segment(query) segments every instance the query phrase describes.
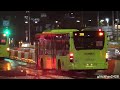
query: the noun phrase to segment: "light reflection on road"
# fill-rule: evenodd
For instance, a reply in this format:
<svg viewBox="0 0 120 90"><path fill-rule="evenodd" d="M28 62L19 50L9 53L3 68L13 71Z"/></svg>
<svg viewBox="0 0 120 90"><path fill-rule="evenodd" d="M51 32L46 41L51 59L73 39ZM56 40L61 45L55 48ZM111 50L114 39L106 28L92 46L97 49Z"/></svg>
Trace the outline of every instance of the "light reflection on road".
<svg viewBox="0 0 120 90"><path fill-rule="evenodd" d="M16 61L8 59L5 59L5 61L9 61L10 62L12 67L16 70L18 71L19 69L21 73L24 72L26 72L26 75L25 76L21 76L7 77L5 78L16 79L97 79L97 76L100 75L104 75L103 71L99 70L101 71L99 71L94 75L88 75L82 72L76 72L78 73L70 72L64 72L58 73L57 71L53 70L54 71L50 70L48 71L40 70L36 70L32 68L27 67L28 64L24 62ZM112 63L110 64L114 64L111 62L115 60L110 61L112 60L108 61ZM106 72L107 72L110 70L108 69ZM4 78L5 77L0 77L0 78Z"/></svg>

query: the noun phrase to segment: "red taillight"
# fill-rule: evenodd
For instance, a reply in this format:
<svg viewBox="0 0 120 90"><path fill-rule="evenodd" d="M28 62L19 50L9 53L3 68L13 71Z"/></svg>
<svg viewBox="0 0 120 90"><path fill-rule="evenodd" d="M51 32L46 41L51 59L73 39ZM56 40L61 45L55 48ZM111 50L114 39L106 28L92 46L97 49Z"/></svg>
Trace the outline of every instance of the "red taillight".
<svg viewBox="0 0 120 90"><path fill-rule="evenodd" d="M69 56L70 62L73 62L73 55L74 57L73 53L70 53L70 58Z"/></svg>
<svg viewBox="0 0 120 90"><path fill-rule="evenodd" d="M99 36L103 36L103 32L99 32Z"/></svg>
<svg viewBox="0 0 120 90"><path fill-rule="evenodd" d="M73 53L70 53L70 57L73 57Z"/></svg>
<svg viewBox="0 0 120 90"><path fill-rule="evenodd" d="M5 43L6 42L3 38L1 41L1 43Z"/></svg>
<svg viewBox="0 0 120 90"><path fill-rule="evenodd" d="M102 29L99 29L99 31L102 31Z"/></svg>

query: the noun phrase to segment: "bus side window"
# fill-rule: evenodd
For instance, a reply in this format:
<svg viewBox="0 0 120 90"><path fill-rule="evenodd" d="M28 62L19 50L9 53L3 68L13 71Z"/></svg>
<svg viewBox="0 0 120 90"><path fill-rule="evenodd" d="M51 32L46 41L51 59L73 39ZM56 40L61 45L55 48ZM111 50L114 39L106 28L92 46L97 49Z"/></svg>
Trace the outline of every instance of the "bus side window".
<svg viewBox="0 0 120 90"><path fill-rule="evenodd" d="M69 50L70 45L68 41L66 44L66 50Z"/></svg>

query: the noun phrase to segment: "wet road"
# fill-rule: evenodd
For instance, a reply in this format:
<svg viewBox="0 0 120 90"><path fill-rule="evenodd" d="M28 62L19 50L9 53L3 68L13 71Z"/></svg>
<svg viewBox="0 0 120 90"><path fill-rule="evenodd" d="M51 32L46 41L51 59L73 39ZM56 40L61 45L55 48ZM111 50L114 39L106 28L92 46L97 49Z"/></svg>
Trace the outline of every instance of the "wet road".
<svg viewBox="0 0 120 90"><path fill-rule="evenodd" d="M103 75L102 79L103 78L106 78L106 74L108 79L109 77L110 79L110 74L112 74L113 73L112 68L114 67L115 61L116 60L110 60L109 63L109 69L107 70L101 71L101 70L96 73L93 75L88 74L84 72L77 72L73 71L65 72L66 71L62 72L59 72L55 70L35 70L35 64L28 64L24 62L16 61L8 59L6 59L4 60L10 62L12 67L10 71L0 71L0 79L96 79L99 77L97 76ZM119 72L120 72L118 69L117 72ZM118 79L119 76L117 76L117 79ZM120 62L119 65L117 66L120 66ZM116 74L118 75L120 73Z"/></svg>

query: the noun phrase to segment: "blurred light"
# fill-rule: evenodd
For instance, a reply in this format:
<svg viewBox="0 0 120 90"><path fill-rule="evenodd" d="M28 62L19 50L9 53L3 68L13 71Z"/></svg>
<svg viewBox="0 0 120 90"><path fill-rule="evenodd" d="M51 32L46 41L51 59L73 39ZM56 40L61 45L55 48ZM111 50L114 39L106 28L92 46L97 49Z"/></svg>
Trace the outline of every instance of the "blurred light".
<svg viewBox="0 0 120 90"><path fill-rule="evenodd" d="M70 53L70 56L73 56L73 53Z"/></svg>
<svg viewBox="0 0 120 90"><path fill-rule="evenodd" d="M9 36L11 33L10 34L10 29L7 27L6 26L3 30L3 33L7 35L5 36Z"/></svg>
<svg viewBox="0 0 120 90"><path fill-rule="evenodd" d="M119 21L119 19L115 19L115 21Z"/></svg>
<svg viewBox="0 0 120 90"><path fill-rule="evenodd" d="M56 26L59 27L59 25Z"/></svg>
<svg viewBox="0 0 120 90"><path fill-rule="evenodd" d="M99 31L102 31L102 29L99 29Z"/></svg>
<svg viewBox="0 0 120 90"><path fill-rule="evenodd" d="M25 23L28 23L28 21L25 21Z"/></svg>
<svg viewBox="0 0 120 90"><path fill-rule="evenodd" d="M25 19L28 19L28 16L24 16Z"/></svg>
<svg viewBox="0 0 120 90"><path fill-rule="evenodd" d="M55 23L58 23L58 21L55 21Z"/></svg>
<svg viewBox="0 0 120 90"><path fill-rule="evenodd" d="M7 51L10 51L10 48L7 48Z"/></svg>
<svg viewBox="0 0 120 90"><path fill-rule="evenodd" d="M76 20L76 22L80 22L80 20Z"/></svg>
<svg viewBox="0 0 120 90"><path fill-rule="evenodd" d="M5 39L1 39L0 43L1 41L1 43L5 43L7 41Z"/></svg>
<svg viewBox="0 0 120 90"><path fill-rule="evenodd" d="M99 36L103 36L103 32L99 32Z"/></svg>
<svg viewBox="0 0 120 90"><path fill-rule="evenodd" d="M23 70L20 71L23 72Z"/></svg>
<svg viewBox="0 0 120 90"><path fill-rule="evenodd" d="M7 34L3 34L4 38L6 35Z"/></svg>
<svg viewBox="0 0 120 90"><path fill-rule="evenodd" d="M87 20L90 21L91 23L91 20Z"/></svg>
<svg viewBox="0 0 120 90"><path fill-rule="evenodd" d="M26 13L29 13L31 11L26 11Z"/></svg>
<svg viewBox="0 0 120 90"><path fill-rule="evenodd" d="M100 22L104 22L103 18L101 21L100 19Z"/></svg>
<svg viewBox="0 0 120 90"><path fill-rule="evenodd" d="M35 21L35 23L38 23L38 21Z"/></svg>
<svg viewBox="0 0 120 90"><path fill-rule="evenodd" d="M104 19L108 22L107 23L109 22L109 18Z"/></svg>
<svg viewBox="0 0 120 90"><path fill-rule="evenodd" d="M7 63L7 67L6 65L7 70L11 70L11 64L9 63Z"/></svg>
<svg viewBox="0 0 120 90"><path fill-rule="evenodd" d="M62 38L62 36L59 37Z"/></svg>
<svg viewBox="0 0 120 90"><path fill-rule="evenodd" d="M105 56L106 58L107 60L109 56L107 52Z"/></svg>
<svg viewBox="0 0 120 90"><path fill-rule="evenodd" d="M75 33L75 36L77 36L77 33Z"/></svg>

